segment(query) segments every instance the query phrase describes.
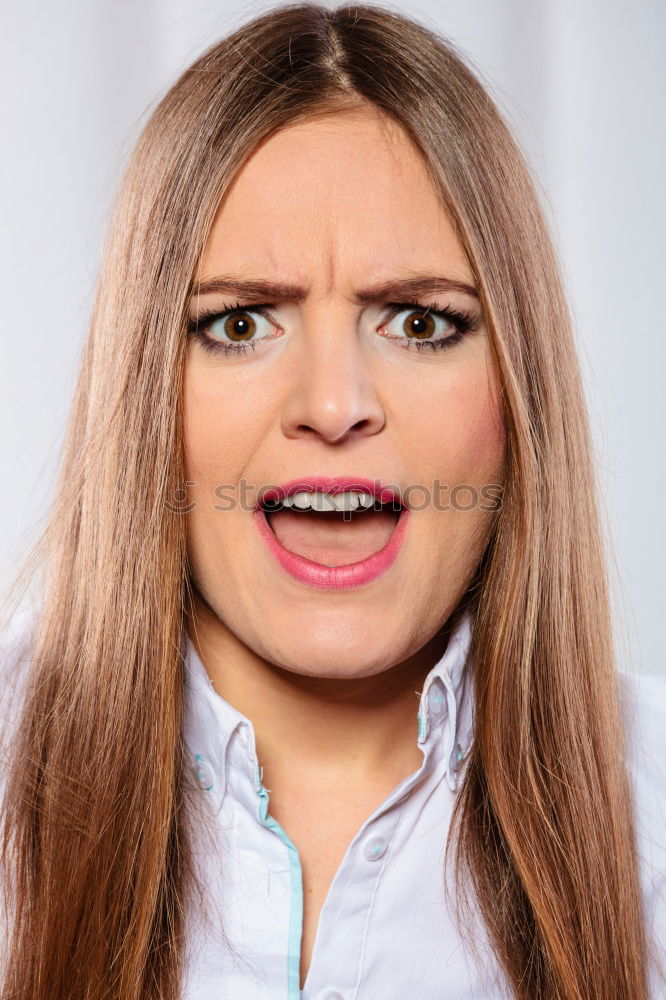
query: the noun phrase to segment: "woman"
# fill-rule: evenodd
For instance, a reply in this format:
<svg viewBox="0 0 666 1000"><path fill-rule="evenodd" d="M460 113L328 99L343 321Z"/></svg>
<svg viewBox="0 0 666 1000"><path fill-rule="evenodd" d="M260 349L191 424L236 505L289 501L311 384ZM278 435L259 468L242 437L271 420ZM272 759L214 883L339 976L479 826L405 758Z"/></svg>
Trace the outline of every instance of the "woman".
<svg viewBox="0 0 666 1000"><path fill-rule="evenodd" d="M639 696L616 666L588 427L567 304L530 174L495 105L451 45L420 25L384 8L301 5L274 8L214 45L181 76L149 118L129 163L111 225L50 523L21 581L45 562L40 611L11 628L5 643L8 770L3 827L8 944L3 996L26 998L306 998L310 1000L515 997L521 1000L644 1000L661 995L657 951L665 867L654 817L666 798L659 762L632 751L625 724L639 708L639 734L653 754L666 713L663 684Z"/></svg>

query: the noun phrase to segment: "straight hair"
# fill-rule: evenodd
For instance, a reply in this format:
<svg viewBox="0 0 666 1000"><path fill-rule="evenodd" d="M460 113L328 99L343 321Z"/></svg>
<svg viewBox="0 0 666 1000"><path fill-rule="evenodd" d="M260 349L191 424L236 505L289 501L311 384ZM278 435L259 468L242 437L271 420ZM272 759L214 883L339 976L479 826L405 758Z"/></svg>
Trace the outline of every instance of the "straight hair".
<svg viewBox="0 0 666 1000"><path fill-rule="evenodd" d="M476 950L469 915L477 907L515 1000L647 1000L647 943L642 911L635 828L617 684L606 564L589 427L570 317L556 255L528 166L485 86L451 41L404 15L382 6L294 3L264 12L206 49L155 105L129 158L114 204L49 520L15 582L18 589L40 572L40 613L28 649L21 710L10 742L0 850L8 949L3 975L2 1000L177 1000L181 994L187 921L205 898L192 847L196 820L182 733L184 668L180 638L193 606L183 518L168 502L184 484L181 398L187 305L197 267L218 206L243 163L260 142L293 123L362 106L398 122L420 151L475 274L500 383L507 444L505 493L484 553L459 605L474 608L471 648L475 721L474 739L447 836L446 859L456 862L455 910L470 950Z"/></svg>

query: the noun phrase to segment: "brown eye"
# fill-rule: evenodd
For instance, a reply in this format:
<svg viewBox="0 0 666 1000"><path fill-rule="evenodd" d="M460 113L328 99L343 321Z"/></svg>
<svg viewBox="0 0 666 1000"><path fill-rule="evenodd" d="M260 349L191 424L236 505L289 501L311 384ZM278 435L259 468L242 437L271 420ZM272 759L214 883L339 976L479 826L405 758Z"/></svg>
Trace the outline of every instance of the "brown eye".
<svg viewBox="0 0 666 1000"><path fill-rule="evenodd" d="M251 340L256 331L256 323L249 312L235 312L228 315L211 323L210 328L211 333L217 337L226 336L230 341L239 342Z"/></svg>
<svg viewBox="0 0 666 1000"><path fill-rule="evenodd" d="M391 320L384 325L387 332L381 334L402 348L434 351L449 347L460 341L468 330L473 329L474 321L468 313L449 307L441 309L433 305L425 305L410 303L391 303ZM391 332L392 325L396 332Z"/></svg>
<svg viewBox="0 0 666 1000"><path fill-rule="evenodd" d="M426 314L417 312L412 312L407 316L406 320L403 324L404 331L410 339L422 339L432 337L436 329L436 325L433 317L431 313Z"/></svg>

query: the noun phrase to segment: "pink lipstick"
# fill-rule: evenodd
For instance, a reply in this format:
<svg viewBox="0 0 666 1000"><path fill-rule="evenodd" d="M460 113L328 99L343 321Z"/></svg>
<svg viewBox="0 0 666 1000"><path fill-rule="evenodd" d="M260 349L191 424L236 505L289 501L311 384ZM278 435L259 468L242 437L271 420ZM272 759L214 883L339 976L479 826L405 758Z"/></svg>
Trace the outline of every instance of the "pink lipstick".
<svg viewBox="0 0 666 1000"><path fill-rule="evenodd" d="M261 495L252 515L258 531L275 559L290 576L300 582L321 589L339 590L358 587L374 581L387 572L396 560L405 537L410 513L407 507L402 503L396 490L364 477L343 477L307 476L265 490ZM269 523L265 509L298 492L318 492L336 495L351 490L369 494L381 504L389 504L393 510L399 510L399 516L385 545L378 551L359 561L337 566L328 566L293 552L283 546Z"/></svg>

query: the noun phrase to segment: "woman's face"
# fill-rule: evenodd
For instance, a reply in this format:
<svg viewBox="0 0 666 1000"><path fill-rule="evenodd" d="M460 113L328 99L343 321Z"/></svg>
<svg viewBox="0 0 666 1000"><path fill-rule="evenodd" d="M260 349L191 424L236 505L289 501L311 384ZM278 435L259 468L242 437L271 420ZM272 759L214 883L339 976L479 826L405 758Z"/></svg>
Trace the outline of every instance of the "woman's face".
<svg viewBox="0 0 666 1000"><path fill-rule="evenodd" d="M199 328L219 350L207 349L196 336L189 336L184 385L184 423L188 548L194 583L215 615L225 641L295 673L331 677L369 676L405 660L429 642L451 613L485 549L496 500L487 486L502 483L504 435L497 387L471 269L417 151L397 125L364 108L290 126L261 144L245 163L219 209L196 276L199 284L217 278L297 286L301 295L203 291L190 302L190 317L242 307ZM404 515L374 511L357 514L284 511L266 516L251 509L265 488L315 476L362 478L393 488L409 509ZM455 320L424 311L426 306L469 314L473 328L442 349L431 346L456 334ZM381 291L380 285L433 275L473 287L470 291L428 281L420 288ZM305 574L292 575L288 555L280 561L264 539L265 532L307 561L293 560ZM393 561L363 559L403 538ZM352 577L330 568L361 562L361 572Z"/></svg>

